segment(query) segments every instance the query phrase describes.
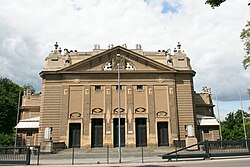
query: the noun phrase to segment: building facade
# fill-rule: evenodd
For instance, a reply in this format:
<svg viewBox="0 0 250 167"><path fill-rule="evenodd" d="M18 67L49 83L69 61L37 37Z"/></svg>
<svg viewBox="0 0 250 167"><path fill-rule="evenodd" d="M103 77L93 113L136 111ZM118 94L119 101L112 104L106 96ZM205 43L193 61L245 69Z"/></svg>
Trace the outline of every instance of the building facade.
<svg viewBox="0 0 250 167"><path fill-rule="evenodd" d="M190 60L187 56L181 49L181 45L178 44L172 55L169 50L165 51L160 49L158 52L149 52L143 51L140 44L137 44L135 49L127 49L126 45L118 46L109 45L109 49L100 49L100 45L96 45L92 52L79 52L65 49L63 54L61 49L55 43L55 49L46 57L44 68L40 73L42 80L42 91L40 95L33 95L26 93L23 99L21 117L28 122L31 117L39 117L39 127L33 128L33 144L41 144L48 141L57 142L65 142L68 148L74 145L81 147L104 147L108 145L114 147L118 146L118 114L120 110L121 145L127 147L135 147L143 145L151 147L160 146L169 146L174 144L174 141L183 141L190 144L207 138L215 140L219 139L219 123L214 119L213 106L210 93L206 92L198 94L194 92L193 79L195 72L191 67ZM205 116L210 117L214 122L208 121L210 125L204 125ZM24 128L18 128L17 124L18 132L25 133ZM120 88L118 85L118 71L120 75ZM35 96L37 96L36 107L32 106L35 102ZM25 117L28 112L29 116Z"/></svg>

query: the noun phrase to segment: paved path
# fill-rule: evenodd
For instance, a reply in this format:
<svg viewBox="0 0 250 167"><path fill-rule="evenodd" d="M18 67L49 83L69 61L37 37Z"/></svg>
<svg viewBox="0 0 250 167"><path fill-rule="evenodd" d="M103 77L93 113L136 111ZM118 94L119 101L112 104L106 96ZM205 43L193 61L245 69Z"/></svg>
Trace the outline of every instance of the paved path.
<svg viewBox="0 0 250 167"><path fill-rule="evenodd" d="M38 166L45 167L93 167L103 166L110 167L117 167L121 166L122 167L126 166L135 167L249 167L250 165L250 157L239 158L238 156L238 158L228 159L215 159L211 160L183 161L178 161L168 162L164 161L160 162L156 162L138 163L125 163L101 164L83 164L71 165L67 164L61 165L52 165L42 164ZM19 167L27 167L29 166L21 165L16 166ZM37 165L30 165L30 167L37 167ZM8 166L12 166L14 165L10 165Z"/></svg>

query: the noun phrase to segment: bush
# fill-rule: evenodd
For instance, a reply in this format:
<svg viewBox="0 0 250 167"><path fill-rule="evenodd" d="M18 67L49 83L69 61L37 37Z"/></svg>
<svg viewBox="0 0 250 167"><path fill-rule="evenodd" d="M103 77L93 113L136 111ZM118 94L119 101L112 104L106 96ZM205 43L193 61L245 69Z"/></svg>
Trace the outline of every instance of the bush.
<svg viewBox="0 0 250 167"><path fill-rule="evenodd" d="M15 142L15 134L8 134L0 133L0 147L2 147L13 146Z"/></svg>

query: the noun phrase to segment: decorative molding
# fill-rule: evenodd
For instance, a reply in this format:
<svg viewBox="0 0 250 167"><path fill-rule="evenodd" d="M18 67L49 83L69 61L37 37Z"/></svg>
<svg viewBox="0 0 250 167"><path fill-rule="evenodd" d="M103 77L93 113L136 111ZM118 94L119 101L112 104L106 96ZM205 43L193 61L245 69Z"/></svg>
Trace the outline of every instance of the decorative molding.
<svg viewBox="0 0 250 167"><path fill-rule="evenodd" d="M115 108L114 111L115 114L118 114L118 108ZM126 109L120 108L120 112L123 113L125 110Z"/></svg>
<svg viewBox="0 0 250 167"><path fill-rule="evenodd" d="M131 95L132 91L129 87L128 92L129 95L130 93Z"/></svg>
<svg viewBox="0 0 250 167"><path fill-rule="evenodd" d="M149 88L149 94L151 95L153 92L152 88Z"/></svg>
<svg viewBox="0 0 250 167"><path fill-rule="evenodd" d="M74 112L70 114L70 118L81 118L81 113L77 112Z"/></svg>
<svg viewBox="0 0 250 167"><path fill-rule="evenodd" d="M135 109L135 113L145 113L146 109L142 107L139 107Z"/></svg>
<svg viewBox="0 0 250 167"><path fill-rule="evenodd" d="M80 83L80 80L77 78L72 81L75 83Z"/></svg>
<svg viewBox="0 0 250 167"><path fill-rule="evenodd" d="M86 95L89 94L89 89L85 89L85 93Z"/></svg>
<svg viewBox="0 0 250 167"><path fill-rule="evenodd" d="M92 110L92 114L99 114L103 112L103 109L101 108L95 108L93 109Z"/></svg>
<svg viewBox="0 0 250 167"><path fill-rule="evenodd" d="M156 113L157 117L167 117L167 112L164 111L160 111Z"/></svg>
<svg viewBox="0 0 250 167"><path fill-rule="evenodd" d="M110 94L111 90L110 92L110 89L107 89L106 92L108 94Z"/></svg>
<svg viewBox="0 0 250 167"><path fill-rule="evenodd" d="M64 89L64 95L67 95L68 93L68 89Z"/></svg>
<svg viewBox="0 0 250 167"><path fill-rule="evenodd" d="M170 95L171 94L173 94L173 88L169 88Z"/></svg>

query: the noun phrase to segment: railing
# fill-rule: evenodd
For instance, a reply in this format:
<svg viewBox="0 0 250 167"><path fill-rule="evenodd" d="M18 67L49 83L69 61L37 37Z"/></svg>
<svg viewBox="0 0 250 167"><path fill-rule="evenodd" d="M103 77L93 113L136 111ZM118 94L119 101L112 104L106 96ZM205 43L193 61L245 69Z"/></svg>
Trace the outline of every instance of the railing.
<svg viewBox="0 0 250 167"><path fill-rule="evenodd" d="M208 144L210 153L220 153L237 152L249 152L250 147L250 142L245 140L231 140L227 141L208 141Z"/></svg>
<svg viewBox="0 0 250 167"><path fill-rule="evenodd" d="M31 152L32 153L36 155L37 155L37 165L39 164L40 146L29 146L27 147L0 147L0 164L23 164L30 165L31 156Z"/></svg>
<svg viewBox="0 0 250 167"><path fill-rule="evenodd" d="M162 155L162 158L165 159L171 160L171 159L188 158L204 158L202 159L214 157L231 156L239 156L250 155L250 141L244 140L237 140L235 141L208 141L200 142L196 144L185 147L169 153ZM191 148L192 152L187 151Z"/></svg>
<svg viewBox="0 0 250 167"><path fill-rule="evenodd" d="M29 147L1 147L0 150L0 164L24 164L29 165L30 163L30 155L31 151Z"/></svg>

